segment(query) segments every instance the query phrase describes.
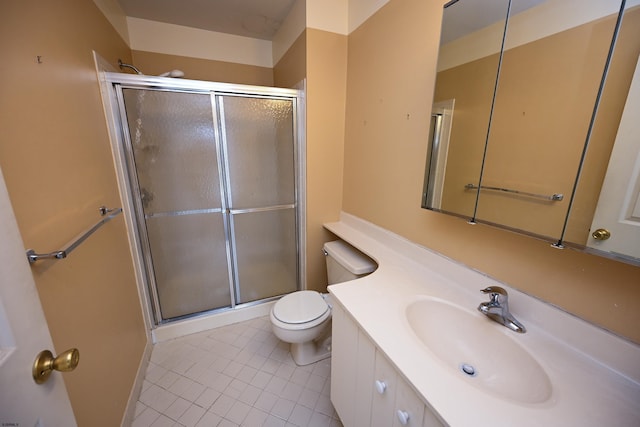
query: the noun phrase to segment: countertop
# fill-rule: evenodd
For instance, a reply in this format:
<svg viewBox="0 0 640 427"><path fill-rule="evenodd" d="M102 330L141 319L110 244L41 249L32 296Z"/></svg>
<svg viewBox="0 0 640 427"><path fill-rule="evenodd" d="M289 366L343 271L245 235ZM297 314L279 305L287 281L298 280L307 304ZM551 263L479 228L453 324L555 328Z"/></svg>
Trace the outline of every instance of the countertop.
<svg viewBox="0 0 640 427"><path fill-rule="evenodd" d="M374 273L356 280L329 286L330 293L346 310L416 391L449 426L489 425L494 426L623 426L640 427L640 347L623 339L430 250L349 214L342 213L339 222L325 224L325 228L368 255L379 264ZM518 334L492 321L501 333L508 334L541 365L551 381L552 395L542 403L524 403L499 396L479 388L468 378L443 365L417 337L409 325L405 315L406 308L412 301L425 296L445 300L476 313L480 322L487 319L475 310L478 304L488 298L478 290L493 285L501 286L509 292L510 312L527 327L527 334Z"/></svg>

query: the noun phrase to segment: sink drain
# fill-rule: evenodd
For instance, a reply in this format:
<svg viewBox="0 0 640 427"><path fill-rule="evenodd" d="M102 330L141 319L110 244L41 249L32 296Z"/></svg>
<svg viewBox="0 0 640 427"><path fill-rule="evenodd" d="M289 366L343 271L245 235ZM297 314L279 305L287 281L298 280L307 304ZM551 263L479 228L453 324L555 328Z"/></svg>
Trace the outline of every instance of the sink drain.
<svg viewBox="0 0 640 427"><path fill-rule="evenodd" d="M466 363L462 363L460 366L460 370L466 375L472 377L476 377L477 373L476 369L471 365Z"/></svg>

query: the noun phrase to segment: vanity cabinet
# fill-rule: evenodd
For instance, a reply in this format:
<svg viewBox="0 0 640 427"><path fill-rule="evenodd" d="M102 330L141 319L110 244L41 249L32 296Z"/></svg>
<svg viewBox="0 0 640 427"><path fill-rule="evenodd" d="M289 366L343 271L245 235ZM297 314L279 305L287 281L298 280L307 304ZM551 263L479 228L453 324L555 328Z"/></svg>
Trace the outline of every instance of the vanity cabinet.
<svg viewBox="0 0 640 427"><path fill-rule="evenodd" d="M332 354L331 387L330 393L332 402L344 426L367 426L371 424L371 414L373 391L373 379L375 359L375 348L372 343L357 326L340 305L334 302L332 313Z"/></svg>
<svg viewBox="0 0 640 427"><path fill-rule="evenodd" d="M397 371L393 365L360 328L340 304L334 301L332 327L332 353L331 400L342 422L345 427L373 426L378 427L401 426L424 427L442 427L442 423Z"/></svg>

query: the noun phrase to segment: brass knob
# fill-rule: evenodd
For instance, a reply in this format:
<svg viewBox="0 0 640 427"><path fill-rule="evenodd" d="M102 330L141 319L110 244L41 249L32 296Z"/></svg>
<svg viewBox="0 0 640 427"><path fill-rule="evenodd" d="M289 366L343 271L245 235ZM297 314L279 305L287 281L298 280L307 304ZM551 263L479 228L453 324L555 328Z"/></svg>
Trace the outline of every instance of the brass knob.
<svg viewBox="0 0 640 427"><path fill-rule="evenodd" d="M79 362L79 353L78 349L73 348L66 351L54 358L52 353L49 350L45 350L39 353L35 360L32 371L32 376L37 384L41 384L47 381L52 371L55 370L62 372L66 372L74 370L77 366Z"/></svg>
<svg viewBox="0 0 640 427"><path fill-rule="evenodd" d="M596 230L592 233L592 237L596 240L600 241L609 239L611 237L611 233L606 229L601 228Z"/></svg>

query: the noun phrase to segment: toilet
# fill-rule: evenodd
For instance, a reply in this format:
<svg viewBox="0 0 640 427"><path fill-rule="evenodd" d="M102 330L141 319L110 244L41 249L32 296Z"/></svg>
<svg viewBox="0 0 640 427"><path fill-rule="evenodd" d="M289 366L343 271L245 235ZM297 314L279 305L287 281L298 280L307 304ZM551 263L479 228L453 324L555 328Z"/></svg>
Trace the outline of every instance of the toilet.
<svg viewBox="0 0 640 427"><path fill-rule="evenodd" d="M327 294L321 294L317 291L303 290L288 294L275 303L270 312L270 317L274 334L281 340L290 344L290 351L295 364L302 366L317 362L331 355L331 296ZM369 258L345 242L341 241L325 242L323 249L326 259L328 281L329 285L356 279L371 273L376 268L376 264Z"/></svg>

